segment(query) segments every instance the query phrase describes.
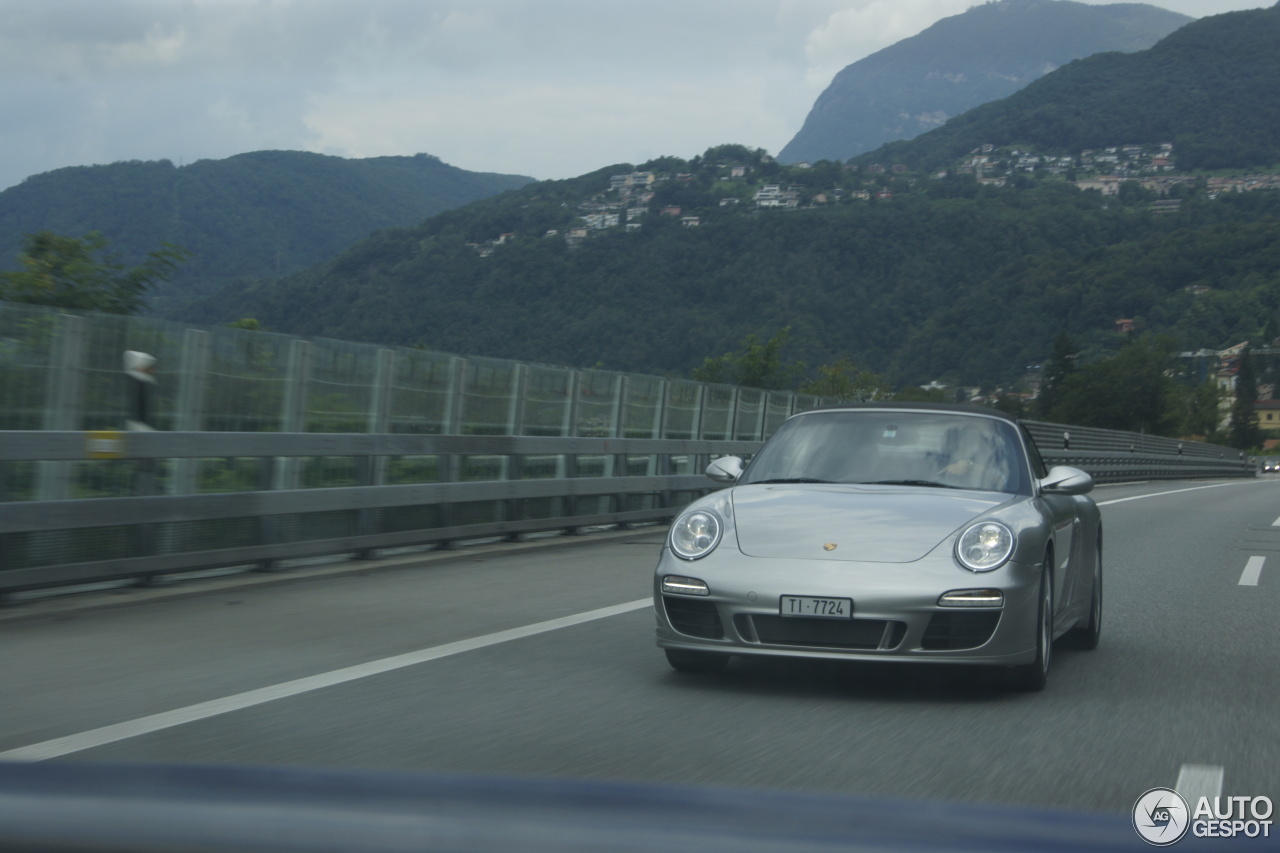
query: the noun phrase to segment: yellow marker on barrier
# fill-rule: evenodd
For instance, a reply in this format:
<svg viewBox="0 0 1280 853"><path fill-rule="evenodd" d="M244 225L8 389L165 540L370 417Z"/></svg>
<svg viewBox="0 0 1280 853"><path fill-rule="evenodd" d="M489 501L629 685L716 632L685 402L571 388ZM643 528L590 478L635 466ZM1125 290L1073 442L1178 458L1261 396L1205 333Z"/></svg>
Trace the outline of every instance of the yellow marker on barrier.
<svg viewBox="0 0 1280 853"><path fill-rule="evenodd" d="M118 459L126 457L125 433L120 431L87 431L86 436L86 456L91 459Z"/></svg>

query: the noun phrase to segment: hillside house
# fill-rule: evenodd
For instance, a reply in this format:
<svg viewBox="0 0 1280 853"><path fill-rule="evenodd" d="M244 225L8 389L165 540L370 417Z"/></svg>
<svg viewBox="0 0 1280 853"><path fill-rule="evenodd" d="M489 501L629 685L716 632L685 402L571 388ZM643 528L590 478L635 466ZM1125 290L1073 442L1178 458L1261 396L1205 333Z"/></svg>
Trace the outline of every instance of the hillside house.
<svg viewBox="0 0 1280 853"><path fill-rule="evenodd" d="M1100 176L1096 178L1080 180L1075 181L1074 184L1078 189L1085 190L1096 190L1105 196L1109 196L1118 195L1121 178L1114 176Z"/></svg>
<svg viewBox="0 0 1280 853"><path fill-rule="evenodd" d="M618 226L620 222L620 215L616 213L598 213L596 214L589 214L582 217L586 228L590 230L603 230L612 227Z"/></svg>
<svg viewBox="0 0 1280 853"><path fill-rule="evenodd" d="M1249 342L1245 341L1217 353L1218 361L1218 368L1213 376L1218 387L1224 394L1223 407L1229 409L1231 404L1235 397L1236 379L1239 369L1241 357L1245 349L1249 346Z"/></svg>
<svg viewBox="0 0 1280 853"><path fill-rule="evenodd" d="M785 190L779 185L765 185L755 193L754 200L757 208L794 208L799 206L799 192L793 188Z"/></svg>
<svg viewBox="0 0 1280 853"><path fill-rule="evenodd" d="M645 189L654 183L656 176L651 172L635 172L628 174L610 176L610 191L632 191Z"/></svg>
<svg viewBox="0 0 1280 853"><path fill-rule="evenodd" d="M1260 429L1273 431L1280 430L1280 400L1268 399L1255 400L1254 408L1258 421Z"/></svg>

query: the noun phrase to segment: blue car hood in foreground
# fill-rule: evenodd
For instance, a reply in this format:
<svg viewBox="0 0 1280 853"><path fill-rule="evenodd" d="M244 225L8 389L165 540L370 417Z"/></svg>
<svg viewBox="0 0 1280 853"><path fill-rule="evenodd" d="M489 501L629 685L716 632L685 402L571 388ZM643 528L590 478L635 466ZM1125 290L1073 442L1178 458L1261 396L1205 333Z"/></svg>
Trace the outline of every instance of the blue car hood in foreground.
<svg viewBox="0 0 1280 853"><path fill-rule="evenodd" d="M965 523L1011 498L1008 494L928 487L825 484L744 485L733 489L732 502L739 547L747 556L769 558L837 559L876 562L910 562L922 558Z"/></svg>
<svg viewBox="0 0 1280 853"><path fill-rule="evenodd" d="M1064 853L1083 850L1109 853L1145 849L1128 815L915 800L867 799L837 795L585 780L500 778L301 768L84 763L0 764L0 850L73 850L92 853L143 849L157 853L206 853L211 850L245 853L314 853L355 850L370 853L592 853L597 851L735 853L883 853ZM1188 836L1176 845L1178 852L1265 849L1273 839L1239 837L1228 845Z"/></svg>

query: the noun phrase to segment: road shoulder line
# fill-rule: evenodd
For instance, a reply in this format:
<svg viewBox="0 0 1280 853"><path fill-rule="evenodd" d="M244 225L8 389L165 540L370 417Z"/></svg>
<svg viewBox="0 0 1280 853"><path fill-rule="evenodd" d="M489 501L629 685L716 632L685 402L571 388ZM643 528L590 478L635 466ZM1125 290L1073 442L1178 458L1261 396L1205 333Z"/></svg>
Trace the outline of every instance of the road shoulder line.
<svg viewBox="0 0 1280 853"><path fill-rule="evenodd" d="M0 753L0 761L34 762L59 757L289 697L498 644L614 616L652 606L652 599L645 598L380 659L228 696L6 751Z"/></svg>

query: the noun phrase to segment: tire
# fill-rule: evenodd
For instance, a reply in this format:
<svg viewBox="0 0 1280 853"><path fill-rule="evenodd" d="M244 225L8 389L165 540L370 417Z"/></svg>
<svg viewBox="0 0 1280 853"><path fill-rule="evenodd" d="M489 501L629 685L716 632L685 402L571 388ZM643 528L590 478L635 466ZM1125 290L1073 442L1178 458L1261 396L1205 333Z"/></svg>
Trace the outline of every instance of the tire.
<svg viewBox="0 0 1280 853"><path fill-rule="evenodd" d="M1053 587L1050 566L1052 562L1047 557L1045 570L1042 576L1037 617L1036 658L1032 663L1014 668L1012 674L1013 685L1018 689L1029 692L1042 691L1046 685L1049 669L1052 657L1053 619Z"/></svg>
<svg viewBox="0 0 1280 853"><path fill-rule="evenodd" d="M722 671L726 668L729 661L729 655L723 654L670 649L665 649L665 653L670 666L677 671L688 673L713 673Z"/></svg>
<svg viewBox="0 0 1280 853"><path fill-rule="evenodd" d="M1075 648L1086 650L1096 649L1099 643L1102 621L1102 599L1103 587L1102 564L1102 545L1100 539L1097 545L1088 622L1072 629L1070 633L1072 644Z"/></svg>

